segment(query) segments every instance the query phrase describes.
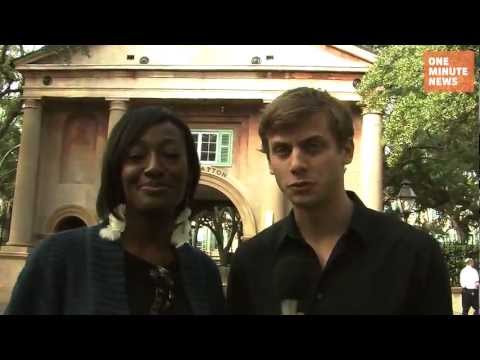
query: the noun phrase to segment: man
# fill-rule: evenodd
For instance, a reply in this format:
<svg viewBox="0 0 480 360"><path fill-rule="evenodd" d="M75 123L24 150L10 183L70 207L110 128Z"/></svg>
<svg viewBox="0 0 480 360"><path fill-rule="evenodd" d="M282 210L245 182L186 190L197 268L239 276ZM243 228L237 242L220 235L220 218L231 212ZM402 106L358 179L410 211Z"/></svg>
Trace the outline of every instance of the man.
<svg viewBox="0 0 480 360"><path fill-rule="evenodd" d="M466 266L460 271L460 284L462 288L462 315L467 315L471 306L474 310L474 315L479 315L479 276L478 272L474 267L474 261L470 258L465 259Z"/></svg>
<svg viewBox="0 0 480 360"><path fill-rule="evenodd" d="M293 209L287 217L258 234L239 248L234 257L230 273L227 295L230 312L237 314L452 314L451 297L446 265L437 242L426 234L394 218L367 208L353 192L345 191L344 184L345 165L351 163L354 151L352 116L345 106L327 93L308 88L297 88L286 92L267 106L261 118L259 133L271 170L281 190L293 205Z"/></svg>

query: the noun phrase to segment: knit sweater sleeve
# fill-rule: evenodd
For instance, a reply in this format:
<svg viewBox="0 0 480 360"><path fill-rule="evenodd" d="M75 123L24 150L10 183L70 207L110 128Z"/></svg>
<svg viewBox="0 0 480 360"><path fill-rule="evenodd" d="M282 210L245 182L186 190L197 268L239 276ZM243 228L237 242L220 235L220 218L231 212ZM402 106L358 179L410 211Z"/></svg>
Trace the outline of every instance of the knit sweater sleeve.
<svg viewBox="0 0 480 360"><path fill-rule="evenodd" d="M62 261L58 248L60 239L55 237L44 240L40 245L38 245L28 257L24 267L21 271L12 292L11 298L5 312L6 315L24 315L47 314L60 314L62 311L61 306L62 302L61 298L62 274Z"/></svg>

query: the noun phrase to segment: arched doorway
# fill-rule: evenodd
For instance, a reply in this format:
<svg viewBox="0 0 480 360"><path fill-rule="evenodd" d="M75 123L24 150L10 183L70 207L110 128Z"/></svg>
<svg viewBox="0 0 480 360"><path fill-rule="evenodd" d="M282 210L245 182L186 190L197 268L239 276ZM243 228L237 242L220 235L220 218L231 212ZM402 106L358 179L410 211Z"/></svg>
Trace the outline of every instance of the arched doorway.
<svg viewBox="0 0 480 360"><path fill-rule="evenodd" d="M54 232L58 232L77 228L87 226L87 225L83 220L78 217L74 216L68 216L61 219L57 223L54 228Z"/></svg>
<svg viewBox="0 0 480 360"><path fill-rule="evenodd" d="M60 231L62 231L57 229L71 229L79 227L87 226L91 226L97 223L97 219L87 210L77 205L68 205L57 209L49 218L45 225L45 233L48 234Z"/></svg>
<svg viewBox="0 0 480 360"><path fill-rule="evenodd" d="M237 249L243 235L243 223L239 212L235 205L228 197L218 190L212 187L203 184L199 184L194 201L192 205L192 244L206 253L216 261L218 265L229 266L231 254Z"/></svg>
<svg viewBox="0 0 480 360"><path fill-rule="evenodd" d="M206 173L202 171L199 182L199 186L203 185L218 190L222 195L226 197L234 204L240 215L243 226L243 233L242 240L247 240L256 235L257 230L256 223L252 210L242 192L242 185L230 177L227 179L220 177L210 173Z"/></svg>

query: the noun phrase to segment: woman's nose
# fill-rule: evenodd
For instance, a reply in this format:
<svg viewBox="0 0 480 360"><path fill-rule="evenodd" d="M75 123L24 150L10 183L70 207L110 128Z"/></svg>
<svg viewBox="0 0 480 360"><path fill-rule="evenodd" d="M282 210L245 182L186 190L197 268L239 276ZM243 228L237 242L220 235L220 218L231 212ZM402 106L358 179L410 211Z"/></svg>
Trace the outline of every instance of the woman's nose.
<svg viewBox="0 0 480 360"><path fill-rule="evenodd" d="M158 174L163 172L163 165L160 156L154 153L153 153L149 155L147 160L147 164L145 168L145 173L148 174Z"/></svg>

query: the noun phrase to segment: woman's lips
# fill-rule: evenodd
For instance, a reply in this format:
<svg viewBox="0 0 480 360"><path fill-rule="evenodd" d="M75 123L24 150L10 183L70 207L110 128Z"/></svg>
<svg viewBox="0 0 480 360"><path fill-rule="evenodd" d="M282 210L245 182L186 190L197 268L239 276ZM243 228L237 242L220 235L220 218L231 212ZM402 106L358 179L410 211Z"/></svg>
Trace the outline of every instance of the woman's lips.
<svg viewBox="0 0 480 360"><path fill-rule="evenodd" d="M140 190L148 192L158 192L167 190L171 189L171 186L163 184L154 184L156 185L150 184L144 184L146 185L141 185L139 188Z"/></svg>

